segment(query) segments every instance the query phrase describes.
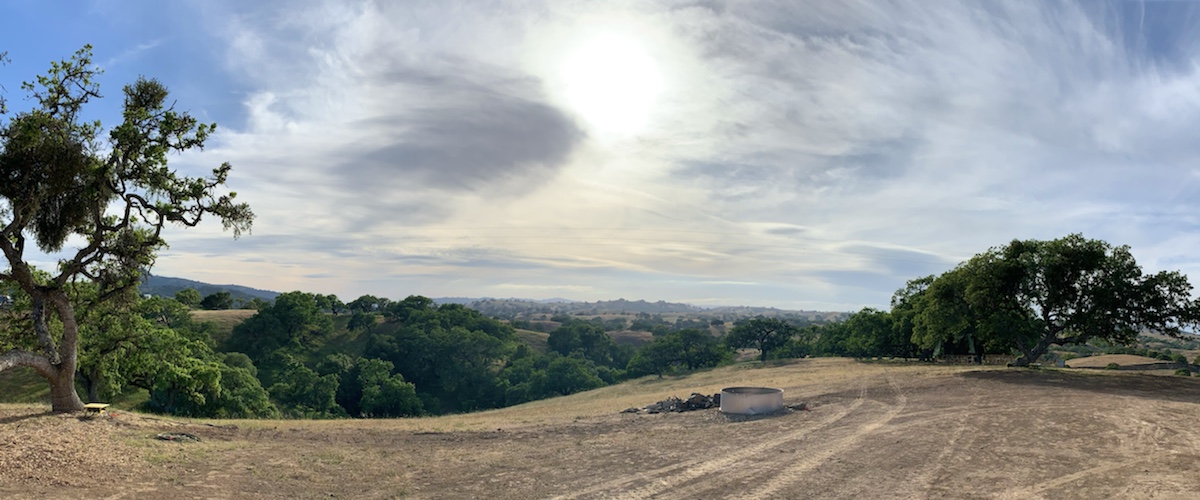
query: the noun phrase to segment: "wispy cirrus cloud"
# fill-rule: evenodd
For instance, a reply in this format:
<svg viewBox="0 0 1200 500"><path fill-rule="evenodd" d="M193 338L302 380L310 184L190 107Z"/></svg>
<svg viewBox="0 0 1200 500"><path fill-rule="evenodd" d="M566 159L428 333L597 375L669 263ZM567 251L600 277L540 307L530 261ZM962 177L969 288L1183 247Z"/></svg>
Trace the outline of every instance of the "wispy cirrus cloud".
<svg viewBox="0 0 1200 500"><path fill-rule="evenodd" d="M202 255L225 255L255 287L334 287L338 293L478 295L576 291L582 300L622 296L831 309L882 305L905 280L944 270L975 253L1015 238L1054 238L1073 231L1131 246L1148 267L1176 266L1200 276L1192 255L1198 145L1190 136L1200 123L1200 77L1191 55L1200 44L1194 4L1163 2L941 2L937 3L717 1L656 4L612 1L513 4L308 2L297 5L215 3L196 6L219 39L229 86L240 90L241 115L231 116L207 153L186 159L188 166L225 158L235 163L235 187L261 214L255 235L232 245L204 231L184 235L161 264L167 273ZM563 96L561 71L574 48L608 32L639 42L661 72L663 89L642 131L614 139L597 130ZM316 275L334 268L341 279L308 280L248 259L264 256Z"/></svg>
<svg viewBox="0 0 1200 500"><path fill-rule="evenodd" d="M110 69L116 66L127 63L139 57L145 52L152 50L163 44L162 38L137 44L107 59L99 65L103 68Z"/></svg>

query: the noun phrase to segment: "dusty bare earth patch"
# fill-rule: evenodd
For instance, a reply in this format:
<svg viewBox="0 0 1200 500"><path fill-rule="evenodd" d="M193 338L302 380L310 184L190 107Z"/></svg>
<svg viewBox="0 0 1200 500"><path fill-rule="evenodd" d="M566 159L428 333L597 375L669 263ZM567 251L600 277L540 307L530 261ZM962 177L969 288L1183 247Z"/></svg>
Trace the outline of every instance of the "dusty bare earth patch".
<svg viewBox="0 0 1200 500"><path fill-rule="evenodd" d="M493 412L450 417L386 421L233 422L236 428L160 420L119 413L110 420L95 421L45 414L42 407L0 405L0 498L72 498L99 493L101 498L392 498L814 498L1192 498L1200 488L1200 380L1121 373L865 364L842 360L804 360L793 364L759 369L732 367L673 380L650 380ZM655 415L615 413L621 408L658 401L665 394L710 393L719 385L782 385L787 403L807 401L812 411L795 411L768 418L730 420L715 410ZM188 432L204 438L199 444L153 440L155 432Z"/></svg>

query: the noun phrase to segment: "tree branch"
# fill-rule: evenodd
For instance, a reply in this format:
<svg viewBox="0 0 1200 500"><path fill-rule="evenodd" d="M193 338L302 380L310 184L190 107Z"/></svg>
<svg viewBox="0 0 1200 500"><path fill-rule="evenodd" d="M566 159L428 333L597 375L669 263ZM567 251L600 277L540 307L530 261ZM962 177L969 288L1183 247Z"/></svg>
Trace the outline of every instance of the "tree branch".
<svg viewBox="0 0 1200 500"><path fill-rule="evenodd" d="M19 350L15 350L0 354L0 372L13 368L24 366L33 368L44 377L51 378L54 374L55 368L46 357L31 352Z"/></svg>

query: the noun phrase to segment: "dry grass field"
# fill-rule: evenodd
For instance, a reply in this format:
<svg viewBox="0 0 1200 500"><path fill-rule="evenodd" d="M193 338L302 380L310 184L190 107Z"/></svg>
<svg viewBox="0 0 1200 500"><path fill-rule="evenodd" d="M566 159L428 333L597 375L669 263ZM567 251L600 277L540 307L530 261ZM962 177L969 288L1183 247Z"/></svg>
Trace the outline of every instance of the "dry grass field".
<svg viewBox="0 0 1200 500"><path fill-rule="evenodd" d="M232 330L234 327L257 313L257 310L249 309L230 309L228 310L195 310L191 311L191 316L194 321L199 322L211 322L216 324L218 329L224 331Z"/></svg>
<svg viewBox="0 0 1200 500"><path fill-rule="evenodd" d="M628 330L621 330L619 331L612 331L608 332L609 336L619 345L631 345L635 347L640 347L653 341L654 337L652 333L648 332Z"/></svg>
<svg viewBox="0 0 1200 500"><path fill-rule="evenodd" d="M771 365L742 364L676 378L647 378L590 392L481 413L422 419L314 421L188 421L120 412L105 418L52 415L42 406L0 405L0 498L668 498L1192 498L1200 488L1200 379L1147 376L1131 372L1016 369L870 363L836 359L811 359ZM730 418L714 410L674 414L622 414L617 411L695 392L712 393L733 384L783 387L786 403L807 402L811 409L755 418ZM187 432L203 438L197 444L153 439L159 432Z"/></svg>
<svg viewBox="0 0 1200 500"><path fill-rule="evenodd" d="M534 350L541 353L549 352L548 340L549 334L547 333L529 330L516 329L515 332L520 341L529 346Z"/></svg>
<svg viewBox="0 0 1200 500"><path fill-rule="evenodd" d="M1124 354L1113 354L1109 355L1098 355L1072 359L1065 362L1069 367L1076 368L1104 368L1110 363L1116 363L1120 366L1127 366L1161 364L1165 367L1173 367L1174 363L1153 358L1141 356Z"/></svg>

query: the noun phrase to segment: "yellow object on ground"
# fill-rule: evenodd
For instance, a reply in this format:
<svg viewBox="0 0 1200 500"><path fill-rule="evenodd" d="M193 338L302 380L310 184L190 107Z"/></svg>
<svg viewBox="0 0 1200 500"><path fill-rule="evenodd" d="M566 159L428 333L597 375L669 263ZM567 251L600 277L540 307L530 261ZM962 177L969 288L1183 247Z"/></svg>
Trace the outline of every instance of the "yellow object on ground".
<svg viewBox="0 0 1200 500"><path fill-rule="evenodd" d="M86 414L91 415L103 415L107 414L107 408L111 405L103 403L89 403L84 405L84 409Z"/></svg>

